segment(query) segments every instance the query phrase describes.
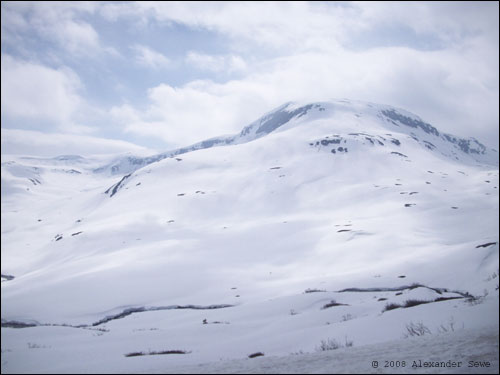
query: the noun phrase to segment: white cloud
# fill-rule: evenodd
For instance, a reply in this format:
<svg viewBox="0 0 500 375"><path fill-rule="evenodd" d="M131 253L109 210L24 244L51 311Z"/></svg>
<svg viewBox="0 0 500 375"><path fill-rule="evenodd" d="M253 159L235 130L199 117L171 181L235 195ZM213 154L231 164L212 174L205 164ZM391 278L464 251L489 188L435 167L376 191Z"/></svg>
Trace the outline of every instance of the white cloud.
<svg viewBox="0 0 500 375"><path fill-rule="evenodd" d="M8 2L2 4L2 40L16 48L20 36L41 38L58 46L72 56L81 57L96 57L104 53L117 54L115 49L102 46L98 33L90 23L83 20L83 16L93 15L100 3L90 2Z"/></svg>
<svg viewBox="0 0 500 375"><path fill-rule="evenodd" d="M160 53L146 46L137 44L131 47L135 54L135 60L138 64L149 68L158 69L162 68L169 67L171 63L167 57Z"/></svg>
<svg viewBox="0 0 500 375"><path fill-rule="evenodd" d="M38 64L15 59L10 56L2 56L1 67L2 78L1 83L1 105L2 115L18 118L30 119L34 122L41 120L48 121L59 127L67 127L76 126L73 119L76 113L84 104L78 93L81 87L81 83L77 76L69 69L57 70Z"/></svg>
<svg viewBox="0 0 500 375"><path fill-rule="evenodd" d="M498 3L490 2L430 2L359 2L355 4L361 10L359 21L360 28L371 29L379 25L399 23L410 27L418 33L423 34L431 33L448 42L456 42L468 36L480 33L485 37L498 40Z"/></svg>
<svg viewBox="0 0 500 375"><path fill-rule="evenodd" d="M88 136L80 135L53 133L16 129L7 129L1 128L1 144L2 154L33 155L50 157L67 154L77 154L83 156L97 154L110 154L126 152L130 152L144 154L153 154L153 151L122 140L106 139Z"/></svg>
<svg viewBox="0 0 500 375"><path fill-rule="evenodd" d="M111 20L115 20L120 17L126 17L138 20L143 24L153 20L169 24L173 22L183 24L196 29L203 28L229 36L235 40L233 47L244 46L250 42L257 46L270 46L276 48L285 48L301 49L311 47L311 42L319 36L329 44L322 46L327 48L336 43L335 38L339 34L346 23L351 23L349 15L353 15L353 8L333 3L329 6L306 2L266 2L262 4L257 2L131 2L118 6L114 4L104 4L100 9L101 14ZM241 44L242 39L247 42ZM317 42L314 47L319 47Z"/></svg>
<svg viewBox="0 0 500 375"><path fill-rule="evenodd" d="M337 48L350 39L351 34L362 31L367 32L366 37L370 39L370 33L389 25L398 25L408 27L421 35L432 34L446 42L460 42L464 37L479 33L498 42L498 3L491 2L297 2L181 2L143 2L127 3L118 11L116 16L140 18L142 23L153 20L160 22L174 22L183 24L193 28L203 28L216 31L235 40L234 49L246 49L258 46L273 47L283 52L302 51L313 49L327 50Z"/></svg>
<svg viewBox="0 0 500 375"><path fill-rule="evenodd" d="M51 26L46 32L50 34L60 44L69 51L74 54L78 54L87 53L84 51L94 50L94 51L100 48L99 43L99 36L93 27L89 24L81 21L77 22L71 20L67 20L57 24L57 26Z"/></svg>
<svg viewBox="0 0 500 375"><path fill-rule="evenodd" d="M186 62L192 65L201 70L206 70L216 72L226 72L230 73L235 72L242 72L247 69L247 65L244 60L240 56L234 55L211 55L199 53L194 51L189 51L186 57Z"/></svg>

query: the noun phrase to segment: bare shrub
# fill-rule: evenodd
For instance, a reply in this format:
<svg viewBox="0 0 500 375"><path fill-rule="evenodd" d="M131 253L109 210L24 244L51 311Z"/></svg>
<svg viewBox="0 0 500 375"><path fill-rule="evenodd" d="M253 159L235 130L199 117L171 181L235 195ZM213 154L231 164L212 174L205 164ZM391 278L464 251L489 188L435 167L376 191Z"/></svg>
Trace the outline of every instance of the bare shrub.
<svg viewBox="0 0 500 375"><path fill-rule="evenodd" d="M338 342L337 340L329 338L326 340L321 340L320 345L316 346L315 350L318 352L325 351L336 350L343 347L352 347L353 345L353 341L349 340L347 336L345 336L345 343L344 345Z"/></svg>
<svg viewBox="0 0 500 375"><path fill-rule="evenodd" d="M339 349L341 346L337 341L337 340L328 338L330 339L325 340L321 340L320 345L315 348L315 350L319 352L322 351L326 351Z"/></svg>
<svg viewBox="0 0 500 375"><path fill-rule="evenodd" d="M403 334L404 338L419 336L423 336L426 334L431 334L431 333L430 329L421 322L415 323L411 322L408 324L406 324L406 330L407 332Z"/></svg>
<svg viewBox="0 0 500 375"><path fill-rule="evenodd" d="M345 338L345 347L352 347L353 345L353 341L348 339L346 335Z"/></svg>
<svg viewBox="0 0 500 375"><path fill-rule="evenodd" d="M441 333L454 332L455 330L455 322L453 317L450 317L447 324L441 324L438 328L438 332Z"/></svg>
<svg viewBox="0 0 500 375"><path fill-rule="evenodd" d="M485 299L488 294L488 292L489 291L485 290L484 295L480 296L475 296L467 293L467 295L465 301L465 302L471 306L474 306L483 303Z"/></svg>
<svg viewBox="0 0 500 375"><path fill-rule="evenodd" d="M351 320L355 318L353 315L349 314L345 314L344 316L343 314L341 321L344 321L342 322L346 321Z"/></svg>

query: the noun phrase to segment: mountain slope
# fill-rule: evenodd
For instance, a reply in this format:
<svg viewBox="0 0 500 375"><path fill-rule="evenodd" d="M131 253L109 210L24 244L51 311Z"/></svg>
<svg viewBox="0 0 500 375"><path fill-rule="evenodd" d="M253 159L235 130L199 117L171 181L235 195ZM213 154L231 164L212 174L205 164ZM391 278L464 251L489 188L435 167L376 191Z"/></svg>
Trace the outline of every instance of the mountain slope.
<svg viewBox="0 0 500 375"><path fill-rule="evenodd" d="M350 337L356 346L400 338L408 322L423 321L434 330L452 318L456 327L498 329L498 165L495 153L476 142L447 135L405 111L365 102L287 104L255 121L237 135L167 153L129 163L127 158L58 160L17 159L2 163L2 204L2 274L15 277L2 282L2 337L9 337L12 353L22 353L32 329L43 333L50 347L75 338L88 354L93 352L98 339L108 344L99 346L105 357L130 362L123 354L137 350L187 349L193 351L180 362L197 363L223 358L241 358L258 350L270 355L285 355L298 350L312 350L322 339ZM35 325L22 331L11 327ZM105 338L84 335L102 332ZM52 361L45 369L54 371Z"/></svg>

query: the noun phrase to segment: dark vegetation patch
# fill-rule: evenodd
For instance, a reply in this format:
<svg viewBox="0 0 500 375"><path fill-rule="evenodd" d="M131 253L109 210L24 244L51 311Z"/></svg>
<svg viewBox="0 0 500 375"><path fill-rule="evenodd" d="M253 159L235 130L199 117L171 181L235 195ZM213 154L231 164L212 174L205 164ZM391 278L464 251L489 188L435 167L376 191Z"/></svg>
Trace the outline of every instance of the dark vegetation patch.
<svg viewBox="0 0 500 375"><path fill-rule="evenodd" d="M41 182L37 179L36 178L34 179L29 178L29 179L35 186L39 184L41 184Z"/></svg>
<svg viewBox="0 0 500 375"><path fill-rule="evenodd" d="M311 289L309 288L305 290L304 293L313 293L322 292L326 292L326 290L315 289Z"/></svg>
<svg viewBox="0 0 500 375"><path fill-rule="evenodd" d="M255 358L260 356L264 356L265 354L261 352L255 352L257 353L253 353L249 355L248 354L248 358Z"/></svg>
<svg viewBox="0 0 500 375"><path fill-rule="evenodd" d="M209 322L208 323L207 319L203 319L202 324L206 325L207 324L230 324L230 322L215 321Z"/></svg>
<svg viewBox="0 0 500 375"><path fill-rule="evenodd" d="M425 304L430 303L435 301L431 300L427 300L409 299L411 300L406 300L403 305L404 308L407 308L416 306L421 304Z"/></svg>
<svg viewBox="0 0 500 375"><path fill-rule="evenodd" d="M117 183L113 185L105 191L105 194L107 194L110 192L111 192L110 197L111 197L116 194L118 190L122 187L125 180L129 178L130 177L132 173L126 175Z"/></svg>
<svg viewBox="0 0 500 375"><path fill-rule="evenodd" d="M383 312L386 311L388 311L402 307L401 306L401 305L394 303L388 303L384 308Z"/></svg>
<svg viewBox="0 0 500 375"><path fill-rule="evenodd" d="M473 297L467 292L457 291L451 291L446 288L441 288L429 287L425 285L418 283L413 283L410 285L405 285L398 287L388 287L366 288L348 288L337 291L338 293L347 292L382 292L397 291L412 290L418 288L426 288L434 291L439 294L446 293L455 293L467 298Z"/></svg>
<svg viewBox="0 0 500 375"><path fill-rule="evenodd" d="M461 299L465 297L460 297L456 296L458 297L439 297L434 300L434 302L439 302L443 301L457 299Z"/></svg>
<svg viewBox="0 0 500 375"><path fill-rule="evenodd" d="M344 304L336 302L335 300L331 300L330 302L324 305L321 309L326 309L331 307L340 306L349 306L348 304Z"/></svg>
<svg viewBox="0 0 500 375"><path fill-rule="evenodd" d="M342 138L339 138L335 139L324 139L320 141L321 145L326 146L330 144L340 144Z"/></svg>
<svg viewBox="0 0 500 375"><path fill-rule="evenodd" d="M394 154L402 157L406 157L407 158L408 156L404 154L397 152L393 152L395 151L391 152L391 154Z"/></svg>
<svg viewBox="0 0 500 375"><path fill-rule="evenodd" d="M423 304L446 301L448 300L461 299L466 298L462 296L456 296L454 297L439 297L432 300L425 300L411 299L407 300L402 304L392 303L388 303L384 308L382 312L383 312L399 308L408 308L416 306Z"/></svg>
<svg viewBox="0 0 500 375"><path fill-rule="evenodd" d="M127 357L143 356L150 355L160 355L179 354L187 354L192 353L182 350L165 350L163 351L150 351L146 353L144 352L133 352L125 354L124 356Z"/></svg>
<svg viewBox="0 0 500 375"><path fill-rule="evenodd" d="M425 147L431 150L433 150L437 147L430 142L424 140L423 142Z"/></svg>
<svg viewBox="0 0 500 375"><path fill-rule="evenodd" d="M482 245L477 245L476 248L484 247L484 248L495 245L496 244L498 243L496 242L488 242L490 243L480 244Z"/></svg>
<svg viewBox="0 0 500 375"><path fill-rule="evenodd" d="M1 327L10 328L25 328L34 327L38 325L39 324L33 323L28 323L17 321L7 321L3 319L2 319L1 323Z"/></svg>

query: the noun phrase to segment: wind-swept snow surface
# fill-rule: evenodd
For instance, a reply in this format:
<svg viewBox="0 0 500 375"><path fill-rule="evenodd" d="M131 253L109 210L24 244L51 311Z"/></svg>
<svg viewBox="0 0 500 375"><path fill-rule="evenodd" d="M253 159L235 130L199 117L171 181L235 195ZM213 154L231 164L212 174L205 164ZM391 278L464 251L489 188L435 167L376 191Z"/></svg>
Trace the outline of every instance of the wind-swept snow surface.
<svg viewBox="0 0 500 375"><path fill-rule="evenodd" d="M461 348L464 341L498 343L498 153L483 146L479 141L445 134L411 113L391 107L343 100L323 103L287 103L244 128L241 133L205 141L196 145L145 158L131 155L110 157L69 156L48 158L2 156L2 372L74 372L167 371L170 367L246 358L253 353L265 354L241 363L268 363L268 357L313 352L324 342L334 340L355 356L379 344L411 336L400 345L415 341L411 329L419 326L424 336L417 339L438 341L447 336ZM429 341L425 359L446 360L459 357L440 358ZM498 366L498 358L488 358L489 348L481 359ZM310 372L330 371L320 367L310 367ZM409 359L417 356L408 346ZM352 372L372 370L355 367ZM330 372L351 371L348 367Z"/></svg>

